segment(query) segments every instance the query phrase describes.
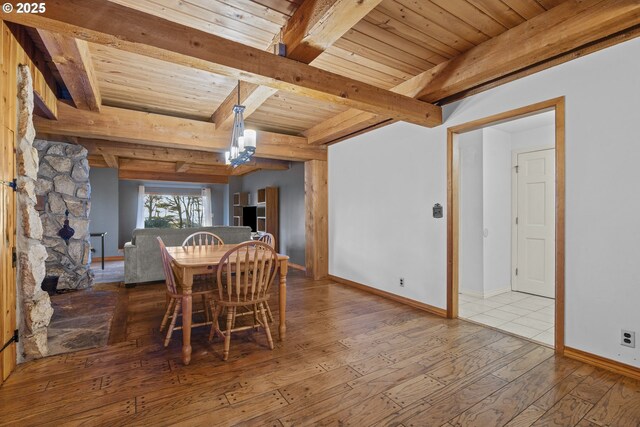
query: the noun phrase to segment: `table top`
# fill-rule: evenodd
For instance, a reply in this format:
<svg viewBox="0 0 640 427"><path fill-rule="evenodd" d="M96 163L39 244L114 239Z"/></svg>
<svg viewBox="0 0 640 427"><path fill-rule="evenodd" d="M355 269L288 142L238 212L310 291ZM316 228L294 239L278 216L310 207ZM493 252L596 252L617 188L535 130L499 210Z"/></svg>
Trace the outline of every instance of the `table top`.
<svg viewBox="0 0 640 427"><path fill-rule="evenodd" d="M91 235L89 236L94 237L99 237L99 236L103 237L109 233L105 232L94 232L89 234Z"/></svg>
<svg viewBox="0 0 640 427"><path fill-rule="evenodd" d="M179 267L197 267L218 265L221 259L227 251L236 247L238 244L226 244L213 247L209 246L205 247L189 247L183 248L182 246L172 247L167 247L167 250L174 259L174 264ZM279 261L290 259L287 255L277 254Z"/></svg>

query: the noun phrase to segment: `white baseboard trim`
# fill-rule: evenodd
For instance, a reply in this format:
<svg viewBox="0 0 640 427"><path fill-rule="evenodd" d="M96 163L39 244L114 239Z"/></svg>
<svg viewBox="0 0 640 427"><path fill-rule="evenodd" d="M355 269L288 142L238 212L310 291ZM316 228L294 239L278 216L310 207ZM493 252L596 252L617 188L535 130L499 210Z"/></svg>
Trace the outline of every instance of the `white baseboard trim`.
<svg viewBox="0 0 640 427"><path fill-rule="evenodd" d="M477 298L487 298L511 291L511 287L506 287L498 289L487 292L479 292L467 290L460 290L460 294L471 296Z"/></svg>

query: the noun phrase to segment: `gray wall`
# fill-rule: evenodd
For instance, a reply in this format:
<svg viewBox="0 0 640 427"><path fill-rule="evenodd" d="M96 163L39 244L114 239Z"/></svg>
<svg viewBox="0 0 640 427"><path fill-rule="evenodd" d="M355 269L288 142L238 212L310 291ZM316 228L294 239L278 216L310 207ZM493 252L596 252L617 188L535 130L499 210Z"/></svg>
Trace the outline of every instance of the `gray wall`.
<svg viewBox="0 0 640 427"><path fill-rule="evenodd" d="M170 191L174 188L194 188L195 194L199 194L199 189L204 187L200 184L163 182L148 182L128 180L120 180L118 193L119 199L119 247L123 247L125 243L131 240L132 232L135 228L137 211L138 185L142 185L159 190L165 190ZM211 189L213 222L214 225L225 225L225 213L228 207L226 184L211 184L207 186Z"/></svg>
<svg viewBox="0 0 640 427"><path fill-rule="evenodd" d="M132 231L136 228L138 186L144 183L140 181L120 180L119 183L119 247L122 248L126 242L131 241Z"/></svg>
<svg viewBox="0 0 640 427"><path fill-rule="evenodd" d="M230 176L229 178L227 198L227 223L224 225L233 225L233 194L242 191L242 187L243 177L239 176Z"/></svg>
<svg viewBox="0 0 640 427"><path fill-rule="evenodd" d="M237 179L230 180L229 189L230 197L237 191L250 192L250 204L254 205L257 200L257 189L271 186L279 188L279 225L280 233L279 240L280 252L290 256L291 262L301 265L305 265L305 201L304 178L304 163L292 162L290 170L282 171L271 171L265 170L252 173ZM232 210L232 201L229 206Z"/></svg>
<svg viewBox="0 0 640 427"><path fill-rule="evenodd" d="M91 187L91 208L89 217L90 221L90 232L107 232L105 239L105 255L107 257L120 255L118 251L119 233L119 219L118 215L119 209L118 186L118 173L116 169L98 168L91 168L89 175ZM91 244L96 250L93 256L101 257L100 248L100 237L91 237Z"/></svg>

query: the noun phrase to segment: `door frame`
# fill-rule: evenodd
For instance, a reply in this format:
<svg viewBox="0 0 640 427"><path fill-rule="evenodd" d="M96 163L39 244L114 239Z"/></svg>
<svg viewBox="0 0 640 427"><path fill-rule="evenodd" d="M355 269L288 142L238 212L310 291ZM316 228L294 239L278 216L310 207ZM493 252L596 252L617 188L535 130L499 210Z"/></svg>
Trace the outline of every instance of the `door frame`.
<svg viewBox="0 0 640 427"><path fill-rule="evenodd" d="M565 286L565 97L555 98L447 128L447 286L447 318L458 318L459 266L459 211L460 207L459 198L459 177L460 173L459 156L454 147L454 142L457 135L489 126L547 111L555 111L556 206L555 243L555 286L556 290L555 307L555 353L563 354L564 347Z"/></svg>

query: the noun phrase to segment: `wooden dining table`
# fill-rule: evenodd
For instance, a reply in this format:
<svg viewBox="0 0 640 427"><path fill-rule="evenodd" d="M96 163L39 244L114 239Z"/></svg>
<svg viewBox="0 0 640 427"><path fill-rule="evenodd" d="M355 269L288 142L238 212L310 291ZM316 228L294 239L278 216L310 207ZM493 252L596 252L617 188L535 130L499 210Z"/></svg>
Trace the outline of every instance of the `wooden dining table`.
<svg viewBox="0 0 640 427"><path fill-rule="evenodd" d="M167 247L167 251L174 258L173 265L174 270L181 280L183 294L182 301L183 343L182 354L185 365L190 364L192 351L191 342L192 304L192 292L194 276L212 274L220 262L225 253L236 246L236 244L226 244L217 246L199 247ZM284 341L286 333L286 279L289 257L278 253L279 289L279 339Z"/></svg>

